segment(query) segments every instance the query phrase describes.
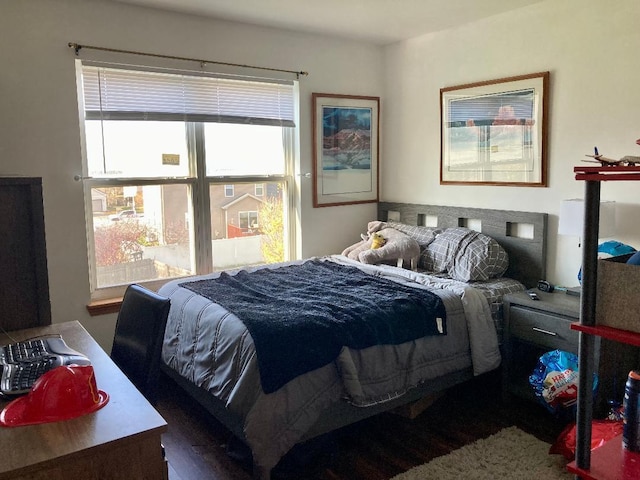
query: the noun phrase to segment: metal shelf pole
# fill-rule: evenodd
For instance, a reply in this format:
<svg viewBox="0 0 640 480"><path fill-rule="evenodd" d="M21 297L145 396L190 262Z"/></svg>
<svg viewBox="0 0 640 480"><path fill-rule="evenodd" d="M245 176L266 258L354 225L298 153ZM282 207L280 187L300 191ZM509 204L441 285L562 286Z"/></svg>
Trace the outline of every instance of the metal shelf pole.
<svg viewBox="0 0 640 480"><path fill-rule="evenodd" d="M580 312L580 323L589 326L595 325L595 313L597 278L597 259L600 197L600 181L585 181L585 201L582 252L582 286ZM576 465L580 468L590 469L591 438L592 430L593 386L594 361L596 337L581 332L579 339L579 378L577 421Z"/></svg>

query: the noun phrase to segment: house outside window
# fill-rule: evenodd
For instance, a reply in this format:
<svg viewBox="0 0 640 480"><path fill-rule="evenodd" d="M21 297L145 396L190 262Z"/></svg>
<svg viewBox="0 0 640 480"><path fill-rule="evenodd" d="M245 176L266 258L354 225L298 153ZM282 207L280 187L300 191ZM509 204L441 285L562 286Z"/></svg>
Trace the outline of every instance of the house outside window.
<svg viewBox="0 0 640 480"><path fill-rule="evenodd" d="M205 273L230 268L288 260L293 241L288 224L292 176L296 128L291 118L256 118L251 111L238 113L239 117L206 111L211 105L198 105L185 113L172 111L171 95L179 90L220 91L220 85L251 92L258 99L265 86L262 81L257 89L252 81L151 71L118 69L78 60L80 87L79 101L83 108L85 199L92 294L93 299L107 298L119 295L129 283L137 282L156 288L169 279ZM296 83L286 82L266 86L290 93L292 109ZM256 195L256 180L269 178L261 196ZM268 223L263 230L257 228L260 216ZM133 87L140 84L149 86L142 90Z"/></svg>
<svg viewBox="0 0 640 480"><path fill-rule="evenodd" d="M255 184L255 195L258 197L262 197L264 194L264 184Z"/></svg>

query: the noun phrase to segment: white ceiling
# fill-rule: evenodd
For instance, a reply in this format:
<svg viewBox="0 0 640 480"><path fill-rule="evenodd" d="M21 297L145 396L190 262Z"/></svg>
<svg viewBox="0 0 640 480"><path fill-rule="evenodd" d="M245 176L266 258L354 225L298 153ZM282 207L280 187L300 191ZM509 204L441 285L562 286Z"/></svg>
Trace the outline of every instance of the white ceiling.
<svg viewBox="0 0 640 480"><path fill-rule="evenodd" d="M111 0L120 2L181 12L258 25L331 35L383 45L472 22L476 20L537 3L544 0Z"/></svg>

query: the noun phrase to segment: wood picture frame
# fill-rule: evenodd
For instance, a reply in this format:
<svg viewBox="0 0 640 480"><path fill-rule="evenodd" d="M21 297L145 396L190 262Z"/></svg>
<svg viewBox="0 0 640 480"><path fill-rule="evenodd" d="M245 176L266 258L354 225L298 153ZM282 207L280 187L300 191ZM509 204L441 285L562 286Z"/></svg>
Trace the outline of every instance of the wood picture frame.
<svg viewBox="0 0 640 480"><path fill-rule="evenodd" d="M313 122L313 208L343 205L378 202L379 192L379 97L313 93L312 98Z"/></svg>
<svg viewBox="0 0 640 480"><path fill-rule="evenodd" d="M440 184L524 186L531 187L547 187L547 132L549 71L530 74L443 88L440 90L441 128Z"/></svg>

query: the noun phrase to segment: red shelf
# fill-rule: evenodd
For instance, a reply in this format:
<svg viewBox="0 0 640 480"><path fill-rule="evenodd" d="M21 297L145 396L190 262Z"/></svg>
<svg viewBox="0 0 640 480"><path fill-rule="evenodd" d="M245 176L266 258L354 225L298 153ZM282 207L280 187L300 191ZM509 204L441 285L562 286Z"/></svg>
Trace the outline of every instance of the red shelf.
<svg viewBox="0 0 640 480"><path fill-rule="evenodd" d="M587 326L576 322L571 324L571 329L598 336L619 342L635 346L640 346L640 333L638 333L600 325L596 326Z"/></svg>
<svg viewBox="0 0 640 480"><path fill-rule="evenodd" d="M586 167L578 166L573 168L577 180L600 181L619 181L640 180L640 166L614 166Z"/></svg>
<svg viewBox="0 0 640 480"><path fill-rule="evenodd" d="M640 478L640 453L627 451L622 444L622 434L591 451L591 469L585 470L577 467L575 460L567 465L568 471L578 475L584 480L636 480Z"/></svg>

